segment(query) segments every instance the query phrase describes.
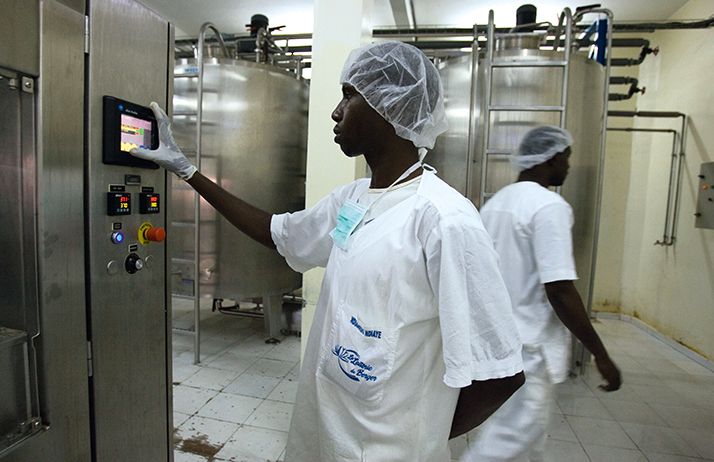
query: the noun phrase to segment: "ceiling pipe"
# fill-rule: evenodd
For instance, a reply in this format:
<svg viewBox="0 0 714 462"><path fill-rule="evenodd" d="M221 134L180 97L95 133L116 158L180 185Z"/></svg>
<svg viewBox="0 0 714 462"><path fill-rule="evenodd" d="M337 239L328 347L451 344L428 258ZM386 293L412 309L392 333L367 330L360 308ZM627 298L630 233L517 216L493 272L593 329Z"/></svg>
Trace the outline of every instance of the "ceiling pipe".
<svg viewBox="0 0 714 462"><path fill-rule="evenodd" d="M473 37L475 28L434 27L418 27L410 28L398 27L394 28L381 27L373 29L373 36L383 38L403 38L404 36L415 37L448 37L469 36ZM635 22L613 22L613 32L652 32L662 29L670 30L677 29L703 29L714 27L714 16L706 19L686 21L657 21ZM486 34L487 25L477 25L476 30L478 34ZM511 28L496 28L495 33L508 33ZM539 26L533 30L540 31L548 30L548 27ZM583 29L581 26L576 29ZM392 0L393 3L398 0Z"/></svg>

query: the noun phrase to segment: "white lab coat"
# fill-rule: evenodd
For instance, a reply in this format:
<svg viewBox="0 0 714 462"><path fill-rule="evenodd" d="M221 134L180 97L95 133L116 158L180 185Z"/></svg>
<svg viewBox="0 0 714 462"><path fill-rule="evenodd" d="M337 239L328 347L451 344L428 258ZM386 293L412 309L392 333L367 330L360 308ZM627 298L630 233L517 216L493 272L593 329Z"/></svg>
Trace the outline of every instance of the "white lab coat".
<svg viewBox="0 0 714 462"><path fill-rule="evenodd" d="M507 293L497 267L497 257L473 205L432 173L425 171L416 193L380 214L353 234L347 251L334 246L328 234L334 226L339 207L348 197L356 201L367 191L369 179L362 179L337 189L310 210L274 216L270 228L275 244L290 266L299 271L326 265L322 290L307 343L288 442L285 462L398 461L449 461L448 437L459 390L473 381L511 376L522 370L520 347Z"/></svg>
<svg viewBox="0 0 714 462"><path fill-rule="evenodd" d="M469 434L469 447L460 462L531 461L542 461L549 413L555 384L566 380L570 347L570 333L558 318L548 300L544 286L548 282L577 279L572 249L571 228L573 224L572 208L561 196L533 182L518 182L501 189L481 208L481 216L499 254L501 270L512 301L514 314L523 344L523 358L527 382L495 413L480 427Z"/></svg>
<svg viewBox="0 0 714 462"><path fill-rule="evenodd" d="M546 365L552 383L563 382L567 377L571 338L569 332L557 316L547 298L544 284L556 281L577 279L572 243L573 214L570 205L558 194L533 182L525 181L508 185L496 193L480 210L485 227L494 240L494 245L500 259L500 267L512 302L515 319L523 344L539 348L545 358Z"/></svg>
<svg viewBox="0 0 714 462"><path fill-rule="evenodd" d="M550 381L542 349L524 346L523 353L524 370L527 381L492 415L483 423L467 435L469 445L462 455L460 462L543 462L544 457L548 423L554 406L554 384Z"/></svg>

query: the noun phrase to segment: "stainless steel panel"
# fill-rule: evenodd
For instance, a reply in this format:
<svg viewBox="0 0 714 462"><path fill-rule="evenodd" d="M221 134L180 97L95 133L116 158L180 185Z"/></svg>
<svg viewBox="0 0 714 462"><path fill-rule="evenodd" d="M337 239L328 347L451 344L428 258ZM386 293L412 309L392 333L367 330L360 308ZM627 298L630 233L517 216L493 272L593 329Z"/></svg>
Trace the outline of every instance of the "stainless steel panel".
<svg viewBox="0 0 714 462"><path fill-rule="evenodd" d="M39 405L37 397L36 357L34 347L30 352L28 346L37 333L39 322L37 301L35 199L36 182L35 159L34 94L22 90L24 82L33 87L34 82L26 77L5 72L5 77L0 80L0 145L0 221L3 225L0 229L0 244L4 250L4 266L10 269L0 273L0 369L0 394L5 397L0 409L0 454L8 451L30 435L34 429L25 424L35 418L39 418Z"/></svg>
<svg viewBox="0 0 714 462"><path fill-rule="evenodd" d="M142 215L138 213L138 194L141 186L127 186L127 191L133 194L133 210L131 215L120 217L106 216L106 193L110 184L124 184L124 174L140 174L142 187L153 187L163 198L167 197L165 171L102 164L102 97L110 95L146 106L153 100L167 107L170 43L170 26L165 20L133 0L93 0L90 6L90 36L86 178L87 182L90 315L90 333L93 347L94 373L92 384L95 448L97 461L169 461L171 451L167 437L170 433L169 403L171 398L169 377L170 345L168 330L166 255L164 243L139 244L138 229L143 221L166 228L166 205L160 214ZM138 247L136 253L148 264L141 270L131 275L123 269L131 244ZM113 223L121 222L126 239L122 245L113 245L109 239ZM106 264L115 260L121 269L117 274L109 274Z"/></svg>
<svg viewBox="0 0 714 462"><path fill-rule="evenodd" d="M701 164L699 176L699 184L695 217L695 226L699 228L714 229L714 162L706 162Z"/></svg>
<svg viewBox="0 0 714 462"><path fill-rule="evenodd" d="M514 106L559 106L561 102L562 69L545 67L530 68L526 67L502 67L493 69L492 80L492 105L505 107ZM515 111L493 111L490 115L489 149L501 153L509 153L516 149L520 138L530 129L541 124L559 125L560 113L555 111L541 112L527 112ZM516 176L505 156L497 154L495 160L489 160L486 189L486 193L495 193L504 186L515 181ZM550 60L554 61L563 60L562 53L527 49L508 49L494 53L494 60L507 58L512 61L522 62ZM481 179L481 164L482 146L478 143L475 152L476 167L472 171L470 198L477 203ZM485 108L485 66L481 66L477 77L479 81L476 104L482 115ZM484 136L486 121L480 116L478 127L478 140Z"/></svg>
<svg viewBox="0 0 714 462"><path fill-rule="evenodd" d="M0 376L0 392L4 398L0 403L0 454L23 437L27 432L25 423L32 418L30 398L30 380L27 367L28 357L27 335L25 331L10 329L0 326L0 368L3 372Z"/></svg>
<svg viewBox="0 0 714 462"><path fill-rule="evenodd" d="M584 302L589 300L593 253L593 243L597 221L597 184L600 173L600 151L603 103L604 68L599 64L582 56L575 56L571 61L568 97L568 114L566 127L572 134L575 141L572 149L569 174L561 189L561 194L573 209L575 223L572 230L575 261L579 279L574 282Z"/></svg>
<svg viewBox="0 0 714 462"><path fill-rule="evenodd" d="M33 127L22 127L22 111L19 75L14 75L12 79L0 78L0 145L0 223L0 243L3 247L3 258L7 268L14 268L14 271L2 271L0 278L0 326L22 330L26 330L26 274L24 270L26 260L33 264L33 259L24 254L25 231L30 241L34 241L35 228L33 222L27 223L25 210L33 213L34 195L26 198L32 202L25 204L23 190L27 181L34 190L34 171L23 170L21 133L23 128L33 131Z"/></svg>
<svg viewBox="0 0 714 462"><path fill-rule="evenodd" d="M444 89L444 97L449 128L447 132L438 137L433 149L424 160L438 170L439 176L447 181L450 185L466 196L467 170L465 166L467 162L471 87L471 56L465 56L460 58L445 62L440 68Z"/></svg>
<svg viewBox="0 0 714 462"><path fill-rule="evenodd" d="M0 66L22 72L30 75L37 76L39 72L39 1L33 0L0 0L0 52Z"/></svg>
<svg viewBox="0 0 714 462"><path fill-rule="evenodd" d="M40 389L42 420L50 428L24 444L4 458L2 462L49 461L89 461L91 457L90 444L86 349L86 317L84 283L83 162L83 123L84 15L54 1L44 1L42 5L42 29L40 77L36 83L38 138L36 163L37 181L37 227L38 231L37 258L39 269L39 299L42 331L38 343Z"/></svg>
<svg viewBox="0 0 714 462"><path fill-rule="evenodd" d="M298 210L304 207L305 160L307 121L307 83L298 80L291 74L271 66L235 60L213 60L205 65L202 148L202 172L239 197L258 207L275 213ZM292 271L278 254L249 239L202 201L201 206L201 259L200 266L202 294L211 294L215 297L239 299L284 293L298 287L302 281L300 275ZM176 69L174 104L174 125L177 142L190 157L195 153L196 89L197 79L180 75L197 71L193 60L181 60ZM172 233L179 235L180 242L173 256L179 259L173 267L176 280L193 281L192 268L184 262L193 259L193 194L183 182L175 182L172 194L175 215ZM191 273L184 274L182 269L191 269ZM180 294L191 295L185 291L174 291ZM181 284L181 288L187 289L189 284Z"/></svg>
<svg viewBox="0 0 714 462"><path fill-rule="evenodd" d="M167 340L165 344L166 364L166 385L169 390L167 398L168 432L165 433L166 445L169 449L168 461L173 462L174 426L173 417L173 360L173 345L172 338L173 326L171 321L172 305L171 282L171 264L170 259L173 249L169 240L166 244L166 256L163 263L164 279L164 293L166 317L164 334ZM167 73L166 110L168 114L172 114L173 110L172 98L173 92L173 70L174 56L175 30L173 25L169 23L168 38ZM164 196L165 224L170 224L170 212L172 205L171 194L167 192ZM165 191L170 192L172 188L172 175L166 174Z"/></svg>
<svg viewBox="0 0 714 462"><path fill-rule="evenodd" d="M86 1L84 0L55 0L74 10L79 13L84 14L85 12L85 6Z"/></svg>

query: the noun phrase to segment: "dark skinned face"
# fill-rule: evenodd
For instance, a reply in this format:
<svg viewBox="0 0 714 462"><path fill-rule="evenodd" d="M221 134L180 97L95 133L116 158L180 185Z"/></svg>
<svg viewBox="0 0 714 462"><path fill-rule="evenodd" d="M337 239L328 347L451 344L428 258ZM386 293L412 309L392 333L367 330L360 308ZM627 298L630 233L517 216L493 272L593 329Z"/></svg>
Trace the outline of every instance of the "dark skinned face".
<svg viewBox="0 0 714 462"><path fill-rule="evenodd" d="M330 117L337 123L333 130L335 134L334 141L340 145L342 151L349 157L354 157L368 152L375 151L381 140L384 140L387 134L394 131L391 125L369 105L360 93L356 91L354 87L345 84L341 87L343 96Z"/></svg>
<svg viewBox="0 0 714 462"><path fill-rule="evenodd" d="M569 166L569 158L571 153L571 149L569 146L566 150L556 155L548 161L551 168L550 182L551 186L561 186L564 182L568 174Z"/></svg>

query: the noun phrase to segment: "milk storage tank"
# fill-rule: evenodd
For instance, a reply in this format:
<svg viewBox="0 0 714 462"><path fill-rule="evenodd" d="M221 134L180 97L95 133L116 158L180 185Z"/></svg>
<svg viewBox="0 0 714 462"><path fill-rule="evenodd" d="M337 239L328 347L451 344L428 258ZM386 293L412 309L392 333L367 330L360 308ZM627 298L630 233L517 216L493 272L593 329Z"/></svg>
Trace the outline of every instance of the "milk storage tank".
<svg viewBox="0 0 714 462"><path fill-rule="evenodd" d="M307 122L308 84L291 73L273 65L230 59L208 58L204 68L201 163L201 172L235 195L255 206L272 213L300 210L304 205ZM205 201L201 200L200 226L201 234L199 265L201 295L240 300L285 294L301 286L301 275L291 270L280 255L247 237L221 216ZM193 296L194 227L194 193L190 186L175 179L172 192L173 254L172 262L173 294ZM194 59L179 59L175 68L173 121L176 141L190 159L195 160L198 67Z"/></svg>

